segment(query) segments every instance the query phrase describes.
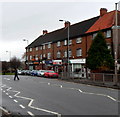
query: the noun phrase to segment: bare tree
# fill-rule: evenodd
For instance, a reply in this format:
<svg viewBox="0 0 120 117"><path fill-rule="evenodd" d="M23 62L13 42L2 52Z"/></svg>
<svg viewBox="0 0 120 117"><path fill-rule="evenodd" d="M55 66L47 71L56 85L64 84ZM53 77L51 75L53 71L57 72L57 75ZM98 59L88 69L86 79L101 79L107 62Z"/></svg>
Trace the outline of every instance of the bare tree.
<svg viewBox="0 0 120 117"><path fill-rule="evenodd" d="M21 65L21 63L20 59L16 58L18 57L13 57L12 59L11 57L10 64L11 68L16 69L20 67Z"/></svg>
<svg viewBox="0 0 120 117"><path fill-rule="evenodd" d="M9 69L9 62L3 61L2 64L2 71L5 76L6 71L7 73Z"/></svg>

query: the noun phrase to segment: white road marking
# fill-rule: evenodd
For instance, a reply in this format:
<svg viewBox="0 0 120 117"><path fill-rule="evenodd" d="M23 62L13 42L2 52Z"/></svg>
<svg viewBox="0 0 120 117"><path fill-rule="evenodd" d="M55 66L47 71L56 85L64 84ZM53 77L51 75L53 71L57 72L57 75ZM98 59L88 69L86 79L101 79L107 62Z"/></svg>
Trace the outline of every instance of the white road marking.
<svg viewBox="0 0 120 117"><path fill-rule="evenodd" d="M9 95L7 92L6 95Z"/></svg>
<svg viewBox="0 0 120 117"><path fill-rule="evenodd" d="M14 103L15 101L17 104L18 101L14 99Z"/></svg>
<svg viewBox="0 0 120 117"><path fill-rule="evenodd" d="M11 88L11 87L6 90L8 91L13 88Z"/></svg>
<svg viewBox="0 0 120 117"><path fill-rule="evenodd" d="M50 85L50 83L47 84Z"/></svg>
<svg viewBox="0 0 120 117"><path fill-rule="evenodd" d="M23 105L19 105L20 107L24 109L25 107Z"/></svg>
<svg viewBox="0 0 120 117"><path fill-rule="evenodd" d="M34 114L32 112L28 111L27 112L30 116L34 116Z"/></svg>
<svg viewBox="0 0 120 117"><path fill-rule="evenodd" d="M5 92L5 91L6 90L2 91Z"/></svg>
<svg viewBox="0 0 120 117"><path fill-rule="evenodd" d="M14 98L11 96L9 96L9 98Z"/></svg>
<svg viewBox="0 0 120 117"><path fill-rule="evenodd" d="M1 91L3 90L2 88Z"/></svg>

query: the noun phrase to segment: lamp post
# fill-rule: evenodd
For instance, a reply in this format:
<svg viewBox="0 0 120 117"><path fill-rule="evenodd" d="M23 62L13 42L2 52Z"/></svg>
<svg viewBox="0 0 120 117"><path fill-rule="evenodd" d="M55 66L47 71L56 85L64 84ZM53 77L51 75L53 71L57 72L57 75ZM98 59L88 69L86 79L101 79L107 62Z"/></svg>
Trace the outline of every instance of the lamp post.
<svg viewBox="0 0 120 117"><path fill-rule="evenodd" d="M114 45L114 51L115 61L114 65L115 63L115 77L114 82L115 84L113 85L117 85L118 79L117 69L118 55L118 18L117 13L118 15L117 11L118 13L117 8L118 3L115 3L115 7L116 11L115 16L115 28L114 26L115 30L115 38L114 42L115 40Z"/></svg>
<svg viewBox="0 0 120 117"><path fill-rule="evenodd" d="M29 45L29 41L25 39L23 39L23 41L27 41L27 45Z"/></svg>
<svg viewBox="0 0 120 117"><path fill-rule="evenodd" d="M65 22L67 25L67 30L68 28L67 35L67 75L69 78L70 72L69 66L70 68L69 61L69 42L70 30L69 32L70 28L70 22L65 20L60 20L58 21Z"/></svg>
<svg viewBox="0 0 120 117"><path fill-rule="evenodd" d="M25 61L26 67L27 69L27 62L26 64L27 60L27 48L26 49L26 54L25 59L26 63ZM22 40L27 42L27 46L29 45L29 41L26 39L24 39ZM29 68L29 63L28 66Z"/></svg>

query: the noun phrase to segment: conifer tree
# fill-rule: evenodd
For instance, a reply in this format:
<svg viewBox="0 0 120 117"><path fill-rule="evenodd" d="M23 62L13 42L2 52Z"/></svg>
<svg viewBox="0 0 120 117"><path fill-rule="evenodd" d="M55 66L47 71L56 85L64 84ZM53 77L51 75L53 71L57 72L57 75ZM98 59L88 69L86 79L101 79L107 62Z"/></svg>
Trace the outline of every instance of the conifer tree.
<svg viewBox="0 0 120 117"><path fill-rule="evenodd" d="M114 68L114 60L111 54L109 49L108 48L104 37L102 33L103 32L98 32L98 33L94 39L88 52L88 55L86 59L86 64L89 69L94 70L109 70L113 68Z"/></svg>

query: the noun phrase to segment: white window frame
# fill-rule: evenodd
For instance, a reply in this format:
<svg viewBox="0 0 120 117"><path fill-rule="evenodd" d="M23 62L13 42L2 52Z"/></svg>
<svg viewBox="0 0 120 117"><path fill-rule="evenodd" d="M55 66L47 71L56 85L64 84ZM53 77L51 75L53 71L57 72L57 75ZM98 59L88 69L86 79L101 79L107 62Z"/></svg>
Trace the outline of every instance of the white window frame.
<svg viewBox="0 0 120 117"><path fill-rule="evenodd" d="M59 40L57 43L57 47L60 47L61 43Z"/></svg>
<svg viewBox="0 0 120 117"><path fill-rule="evenodd" d="M61 58L61 52L59 50L57 53L57 58Z"/></svg>
<svg viewBox="0 0 120 117"><path fill-rule="evenodd" d="M94 39L97 35L97 33L93 33L92 37L93 41Z"/></svg>
<svg viewBox="0 0 120 117"><path fill-rule="evenodd" d="M30 48L30 53L32 50L32 48Z"/></svg>
<svg viewBox="0 0 120 117"><path fill-rule="evenodd" d="M76 39L76 43L81 43L82 41L82 37L79 37Z"/></svg>
<svg viewBox="0 0 120 117"><path fill-rule="evenodd" d="M42 54L40 54L40 59L42 59Z"/></svg>
<svg viewBox="0 0 120 117"><path fill-rule="evenodd" d="M32 60L32 55L30 55L30 60Z"/></svg>
<svg viewBox="0 0 120 117"><path fill-rule="evenodd" d="M43 49L45 49L45 43L43 46Z"/></svg>
<svg viewBox="0 0 120 117"><path fill-rule="evenodd" d="M64 45L67 45L67 40L64 40Z"/></svg>
<svg viewBox="0 0 120 117"><path fill-rule="evenodd" d="M40 46L40 50L42 50L42 46Z"/></svg>
<svg viewBox="0 0 120 117"><path fill-rule="evenodd" d="M69 45L72 45L72 40L69 40Z"/></svg>
<svg viewBox="0 0 120 117"><path fill-rule="evenodd" d="M64 57L67 58L67 51L64 51Z"/></svg>
<svg viewBox="0 0 120 117"><path fill-rule="evenodd" d="M72 57L72 50L69 50L69 57Z"/></svg>
<svg viewBox="0 0 120 117"><path fill-rule="evenodd" d="M80 48L76 50L76 56L78 57L82 56L82 49Z"/></svg>
<svg viewBox="0 0 120 117"><path fill-rule="evenodd" d="M51 53L47 53L47 58L50 59L51 57Z"/></svg>
<svg viewBox="0 0 120 117"><path fill-rule="evenodd" d="M43 54L44 59L46 56L46 54Z"/></svg>
<svg viewBox="0 0 120 117"><path fill-rule="evenodd" d="M110 38L111 36L111 30L107 30L106 33L106 38Z"/></svg>
<svg viewBox="0 0 120 117"><path fill-rule="evenodd" d="M36 51L38 51L38 47L36 47Z"/></svg>
<svg viewBox="0 0 120 117"><path fill-rule="evenodd" d="M51 48L51 43L49 43L48 46L48 48Z"/></svg>
<svg viewBox="0 0 120 117"><path fill-rule="evenodd" d="M38 55L35 55L35 60L38 60Z"/></svg>

